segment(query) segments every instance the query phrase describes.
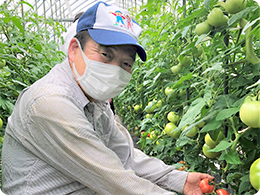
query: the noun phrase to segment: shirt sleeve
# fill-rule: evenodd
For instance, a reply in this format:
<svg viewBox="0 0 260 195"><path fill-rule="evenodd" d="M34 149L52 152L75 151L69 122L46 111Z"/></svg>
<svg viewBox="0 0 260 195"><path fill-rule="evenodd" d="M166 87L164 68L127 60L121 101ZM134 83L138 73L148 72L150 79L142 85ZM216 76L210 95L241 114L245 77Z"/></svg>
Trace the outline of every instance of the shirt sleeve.
<svg viewBox="0 0 260 195"><path fill-rule="evenodd" d="M44 95L36 99L32 104L28 106L28 112L26 115L27 120L24 123L26 130L24 134L23 145L33 153L51 166L77 181L101 195L113 195L118 194L131 195L135 194L150 195L174 195L175 193L165 190L154 184L150 181L135 174L134 170L126 170L115 152L105 146L100 139L82 111L72 99L63 95Z"/></svg>
<svg viewBox="0 0 260 195"><path fill-rule="evenodd" d="M125 139L120 137L123 135L125 137L128 143L130 152L129 151L129 156L125 164L125 168L134 170L137 175L150 181L165 189L172 190L178 192L183 193L183 189L187 178L188 172L176 170L175 166L166 165L164 162L157 158L148 156L138 149L134 148L132 139L128 131L120 124L116 121L116 126L119 128L121 133L114 133L113 138L114 140L110 142L114 146L110 146L118 155L120 158L120 152L119 154L120 149L124 144L122 143ZM114 131L117 132L119 131Z"/></svg>

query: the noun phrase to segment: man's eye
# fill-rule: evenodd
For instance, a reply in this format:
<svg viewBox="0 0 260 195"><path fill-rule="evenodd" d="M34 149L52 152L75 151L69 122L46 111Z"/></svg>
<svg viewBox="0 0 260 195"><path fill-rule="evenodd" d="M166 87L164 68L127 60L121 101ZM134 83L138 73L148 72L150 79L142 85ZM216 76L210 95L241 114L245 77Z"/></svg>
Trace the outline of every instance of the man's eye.
<svg viewBox="0 0 260 195"><path fill-rule="evenodd" d="M106 57L110 57L109 54L105 53L102 53L102 55Z"/></svg>
<svg viewBox="0 0 260 195"><path fill-rule="evenodd" d="M128 63L124 63L125 66L132 68L132 65Z"/></svg>

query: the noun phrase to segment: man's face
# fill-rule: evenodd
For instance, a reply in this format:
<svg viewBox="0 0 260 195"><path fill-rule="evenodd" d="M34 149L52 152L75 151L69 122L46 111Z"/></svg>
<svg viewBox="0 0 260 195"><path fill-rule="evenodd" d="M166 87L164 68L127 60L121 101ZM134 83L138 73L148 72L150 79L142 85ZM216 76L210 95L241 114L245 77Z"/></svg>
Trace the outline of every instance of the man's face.
<svg viewBox="0 0 260 195"><path fill-rule="evenodd" d="M130 73L132 73L132 70L135 60L137 48L136 47L131 45L113 46L103 46L97 43L91 38L90 37L84 47L83 51L87 57L91 60L92 60L112 65L121 67L121 68ZM76 70L81 77L84 73L87 65L85 62L80 49L81 46L80 46L75 38L74 37L71 41L68 52L69 54L69 62L72 68L72 64L74 63ZM86 95L90 100L91 101L95 100L87 94ZM74 74L75 78L76 78L75 72Z"/></svg>
<svg viewBox="0 0 260 195"><path fill-rule="evenodd" d="M113 46L104 46L100 45L93 40L93 39L89 38L83 50L87 57L91 60L97 61L117 66L119 66L125 70L126 71L130 73L132 72L132 68L135 61L136 53L136 47L131 45ZM76 57L74 62L79 74L82 75L84 72L86 66L80 51L80 50L79 46L76 53Z"/></svg>

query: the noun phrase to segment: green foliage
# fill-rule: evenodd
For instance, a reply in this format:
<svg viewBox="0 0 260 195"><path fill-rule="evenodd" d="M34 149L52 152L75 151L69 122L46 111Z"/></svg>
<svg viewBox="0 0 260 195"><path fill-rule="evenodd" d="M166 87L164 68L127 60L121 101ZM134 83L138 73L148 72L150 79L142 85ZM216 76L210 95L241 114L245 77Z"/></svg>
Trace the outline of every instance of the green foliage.
<svg viewBox="0 0 260 195"><path fill-rule="evenodd" d="M198 0L187 0L185 6L178 1L163 0L149 1L136 16L137 21L143 26L143 32L140 41L147 51L148 60L144 63L137 59L132 76L132 80L122 93L115 100L116 109L131 132L137 126L140 132L145 131L138 143L144 152L151 156L156 156L168 164L174 165L182 159L191 166L189 171L207 172L217 176L221 176L222 181L217 185L231 189L237 194L252 194L256 192L249 182L249 168L252 162L259 157L260 141L259 129L248 128L241 121L238 114L245 97L252 93L259 94L259 78L260 63L252 63L245 58L248 53L248 38L251 37L250 53L254 52L255 56L260 56L259 37L259 5L251 0L247 2L246 9L233 15L228 14L225 10L217 1L207 0L203 2ZM208 34L196 35L195 30L196 25L206 20L207 16L214 7L220 8L229 18L227 25L212 28ZM225 138L214 148L209 151L221 152L220 156L214 159L206 158L202 151L205 134L210 133L213 137L220 129L224 130ZM181 131L180 137L176 140L165 134L164 129L168 121L167 114L172 111L177 113L182 117L178 123L176 131ZM154 118L145 118L146 112L139 113L133 112L133 105L141 105L144 109L151 100L162 100L162 106L154 111ZM182 66L182 71L177 74L172 74L170 67L180 64L179 60L186 56L191 57L192 63L187 67ZM199 134L191 138L186 135L194 126L198 126L205 121L205 126L200 128ZM158 132L157 139L149 139L149 135L153 130ZM174 90L170 95L166 96L164 92L167 86ZM245 27L239 25L242 18L248 21ZM198 46L203 47L203 53L196 55ZM247 27L251 27L249 36L245 34ZM185 126L189 127L182 131Z"/></svg>
<svg viewBox="0 0 260 195"><path fill-rule="evenodd" d="M4 131L7 121L7 117L11 114L16 100L20 92L25 88L30 85L43 76L56 64L64 58L64 54L57 51L58 45L51 37L55 36L56 38L60 38L61 31L64 31L63 27L58 23L50 19L45 20L43 17L37 15L32 6L28 3L22 1L13 8L4 3L0 6L0 61L6 63L2 63L0 69L0 117L4 123L0 130L0 149L3 142ZM22 4L33 8L24 13L23 17L19 16L22 14L17 11ZM49 33L51 28L53 30L53 34Z"/></svg>

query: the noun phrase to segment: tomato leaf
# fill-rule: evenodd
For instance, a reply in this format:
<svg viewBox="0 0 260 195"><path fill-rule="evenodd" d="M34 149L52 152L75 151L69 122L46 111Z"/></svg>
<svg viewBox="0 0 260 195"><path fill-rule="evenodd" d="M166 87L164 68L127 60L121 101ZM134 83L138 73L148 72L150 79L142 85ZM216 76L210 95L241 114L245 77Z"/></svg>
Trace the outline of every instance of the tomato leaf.
<svg viewBox="0 0 260 195"><path fill-rule="evenodd" d="M176 148L177 147L183 146L190 142L191 139L185 136L181 137L180 136L178 140L177 138L176 144Z"/></svg>
<svg viewBox="0 0 260 195"><path fill-rule="evenodd" d="M239 194L245 194L243 192L247 190L248 190L248 186L252 185L250 184L249 175L247 174L248 175L243 175L245 176L241 177L241 180L240 178L241 182L239 186Z"/></svg>
<svg viewBox="0 0 260 195"><path fill-rule="evenodd" d="M241 164L242 163L237 153L235 152L237 151L229 151L224 157L227 162L227 163L234 164Z"/></svg>
<svg viewBox="0 0 260 195"><path fill-rule="evenodd" d="M182 38L184 38L189 30L191 26L191 25L187 26L186 26L182 32Z"/></svg>
<svg viewBox="0 0 260 195"><path fill-rule="evenodd" d="M228 25L230 26L232 25L240 19L248 15L249 13L250 12L255 10L258 6L252 6L254 7L249 7L244 10L233 15L228 21Z"/></svg>
<svg viewBox="0 0 260 195"><path fill-rule="evenodd" d="M209 150L209 152L219 152L225 150L230 147L233 143L228 142L223 140L224 141L222 141L213 149Z"/></svg>
<svg viewBox="0 0 260 195"><path fill-rule="evenodd" d="M17 4L22 4L22 3L27 5L32 9L34 9L34 7L30 4L29 3L22 0L23 1L21 1Z"/></svg>
<svg viewBox="0 0 260 195"><path fill-rule="evenodd" d="M178 87L186 80L190 80L192 77L193 73L189 73L188 75L181 77L181 79L177 82L176 82L172 88L174 89Z"/></svg>
<svg viewBox="0 0 260 195"><path fill-rule="evenodd" d="M189 109L182 118L181 123L180 121L179 127L181 128L187 124L188 124L194 120L197 115L201 112L201 110L205 104L205 100L202 98L197 98L197 99L193 101Z"/></svg>
<svg viewBox="0 0 260 195"><path fill-rule="evenodd" d="M232 108L221 110L216 117L216 120L219 121L223 120L230 117L231 116L235 114L239 111L240 108L238 107L234 108Z"/></svg>
<svg viewBox="0 0 260 195"><path fill-rule="evenodd" d="M211 0L204 0L204 5L207 10L211 9L210 8L210 5L209 7L210 3Z"/></svg>
<svg viewBox="0 0 260 195"><path fill-rule="evenodd" d="M207 103L208 102L209 102L212 97L212 91L211 91L213 87L213 84L208 84L210 85L206 85L206 87L204 91L204 95L203 97Z"/></svg>
<svg viewBox="0 0 260 195"><path fill-rule="evenodd" d="M204 41L205 39L208 35L206 34L202 34L202 36L201 34L195 44L196 45L197 45Z"/></svg>
<svg viewBox="0 0 260 195"><path fill-rule="evenodd" d="M13 17L12 20L13 22L23 34L24 30L21 19L17 17Z"/></svg>
<svg viewBox="0 0 260 195"><path fill-rule="evenodd" d="M208 132L212 130L218 129L221 125L221 123L219 121L213 120L209 122L200 130L201 133L206 132Z"/></svg>
<svg viewBox="0 0 260 195"><path fill-rule="evenodd" d="M208 68L201 74L205 74L207 72L214 70L221 71L222 69L222 65L221 67L222 63L217 62L210 65L212 66Z"/></svg>

